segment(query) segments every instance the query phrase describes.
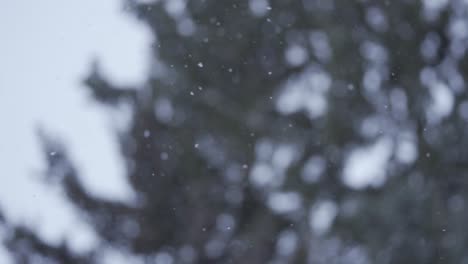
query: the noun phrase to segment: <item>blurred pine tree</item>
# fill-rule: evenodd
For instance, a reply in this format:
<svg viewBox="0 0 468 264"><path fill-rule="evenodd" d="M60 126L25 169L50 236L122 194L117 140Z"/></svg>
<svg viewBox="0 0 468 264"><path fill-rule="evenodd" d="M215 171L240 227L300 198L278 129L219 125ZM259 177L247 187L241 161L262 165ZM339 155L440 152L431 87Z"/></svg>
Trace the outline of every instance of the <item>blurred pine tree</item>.
<svg viewBox="0 0 468 264"><path fill-rule="evenodd" d="M162 1L127 1L126 6L151 29L155 37L151 61L154 66L145 85L137 89L118 87L94 69L85 81L97 102L114 107L124 104L131 106L132 116L128 130L119 134L122 155L126 160L128 179L139 198L137 205L101 200L90 195L81 184L62 147L46 136L42 136L46 153L57 152L49 158L50 176L59 179L71 203L80 209L103 241L102 247L109 246L140 257L146 263L330 263L465 263L468 259L468 234L465 230L466 172L468 162L466 138L468 110L463 76L468 67L465 53L468 36L467 4L462 1L396 1L254 0L166 0ZM76 256L65 247L54 248L39 240L28 229L11 227L14 231L6 242L20 264L31 262L31 256L38 254L61 263L100 262L100 247L86 256ZM357 167L358 153L364 157Z"/></svg>

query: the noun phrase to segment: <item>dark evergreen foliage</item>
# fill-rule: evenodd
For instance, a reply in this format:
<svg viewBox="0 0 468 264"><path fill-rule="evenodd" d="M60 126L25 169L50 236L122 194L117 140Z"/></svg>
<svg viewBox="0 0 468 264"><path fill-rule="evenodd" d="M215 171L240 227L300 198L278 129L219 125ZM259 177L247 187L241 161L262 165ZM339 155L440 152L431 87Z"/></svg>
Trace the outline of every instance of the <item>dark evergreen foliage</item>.
<svg viewBox="0 0 468 264"><path fill-rule="evenodd" d="M41 135L49 167L47 178L52 183L59 182L72 205L78 208L103 241L102 247L112 247L141 257L148 263L154 263L156 254L163 252L171 255L175 263L467 263L468 234L464 225L467 218L465 207L468 160L466 86L463 78L468 66L465 53L468 36L455 27L463 22L467 31L467 5L459 1L449 1L438 9L423 1L396 0L379 1L270 0L266 7L263 2L230 0L188 0L185 9L177 9L177 4L185 1L161 1L131 1L124 3L155 35L150 61L155 65L143 87L117 87L94 67L85 81L95 101L113 108L124 104L131 107L131 121L127 130L119 133L120 149L125 161L129 181L138 196L138 203L133 205L92 197L81 184L77 172L68 159L64 147L46 135ZM99 263L99 248L85 256L77 256L65 246L57 247L49 246L25 227L18 227L0 218L12 231L5 242L19 263L30 263L37 254L61 263ZM391 151L385 167L381 168L386 180L381 184L353 186L344 180L343 171L350 154L356 147L389 144ZM450 112L439 115L432 109L438 89L448 89L454 100ZM304 181L304 170L311 157L318 157L326 163L317 179ZM332 216L330 227L313 228L314 215L324 202ZM282 104L294 85L313 93L301 92L290 107ZM266 177L273 173L275 178L256 183L255 174ZM399 158L412 152L418 156L415 160ZM284 202L298 205L285 209L277 208ZM405 141L409 147L397 150Z"/></svg>

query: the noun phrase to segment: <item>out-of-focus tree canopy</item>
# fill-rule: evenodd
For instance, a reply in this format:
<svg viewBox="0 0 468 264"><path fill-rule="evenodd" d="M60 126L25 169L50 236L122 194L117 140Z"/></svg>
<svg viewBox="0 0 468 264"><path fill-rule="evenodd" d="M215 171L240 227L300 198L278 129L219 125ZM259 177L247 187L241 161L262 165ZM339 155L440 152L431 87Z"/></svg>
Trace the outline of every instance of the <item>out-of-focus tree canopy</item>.
<svg viewBox="0 0 468 264"><path fill-rule="evenodd" d="M88 254L77 255L66 246L53 248L27 229L0 219L11 231L5 242L19 263L31 263L36 256L61 263L99 263L102 249L110 246L146 263L468 263L467 209L468 127L468 104L464 75L467 71L468 2L461 0L394 0L380 1L282 0L161 0L157 1L127 1L124 6L154 33L150 73L143 87L119 87L94 68L85 81L95 101L113 108L131 109L129 125L117 133L129 181L138 198L137 204L101 200L89 194L80 182L78 173L67 157L65 147L47 135L41 135L49 167L47 177L52 183L61 185L71 204L79 209L101 239L101 246Z"/></svg>

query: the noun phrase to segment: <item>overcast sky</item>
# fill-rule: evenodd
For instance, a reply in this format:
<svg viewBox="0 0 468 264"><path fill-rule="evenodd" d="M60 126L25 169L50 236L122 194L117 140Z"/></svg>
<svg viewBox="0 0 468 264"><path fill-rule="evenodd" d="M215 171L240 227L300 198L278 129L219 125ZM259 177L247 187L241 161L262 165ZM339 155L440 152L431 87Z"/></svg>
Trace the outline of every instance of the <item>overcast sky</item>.
<svg viewBox="0 0 468 264"><path fill-rule="evenodd" d="M71 156L81 173L84 184L96 195L126 200L131 199L132 194L123 177L123 164L118 154L111 121L105 109L93 103L80 82L88 70L91 58L98 58L105 73L115 81L127 83L141 83L146 75L147 53L151 37L144 27L130 15L123 12L121 2L117 0L83 1L64 1L56 0L34 1L18 0L12 1L0 0L0 120L0 160L2 165L0 179L0 206L9 221L30 224L47 242L58 243L64 236L74 248L83 250L90 246L95 239L90 228L80 221L75 210L67 205L58 189L52 189L39 181L39 174L44 166L35 131L38 125L53 133L66 143ZM0 263L8 263L8 254L0 245Z"/></svg>

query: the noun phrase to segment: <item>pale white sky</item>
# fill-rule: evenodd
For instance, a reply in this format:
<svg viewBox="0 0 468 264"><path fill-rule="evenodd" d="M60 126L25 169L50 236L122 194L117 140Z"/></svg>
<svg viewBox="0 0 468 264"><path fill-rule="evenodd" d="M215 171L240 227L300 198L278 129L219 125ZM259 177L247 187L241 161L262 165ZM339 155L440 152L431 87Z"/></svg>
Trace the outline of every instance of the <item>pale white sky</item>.
<svg viewBox="0 0 468 264"><path fill-rule="evenodd" d="M92 103L81 83L83 76L87 73L91 59L96 56L100 61L104 71L114 80L121 83L141 83L146 77L148 48L152 38L147 29L131 16L122 11L122 4L120 0L80 1L64 1L56 0L34 1L18 0L12 1L0 0L0 101L0 206L10 221L32 225L45 240L56 243L65 236L75 249L83 249L92 245L94 239L90 228L80 221L75 210L67 205L59 189L52 189L40 182L38 173L44 168L35 129L39 124L60 137L66 143L71 156L81 173L84 184L95 194L100 196L128 200L133 197L123 175L123 165L119 156L110 118L104 108ZM0 245L0 263L9 263L7 252Z"/></svg>

